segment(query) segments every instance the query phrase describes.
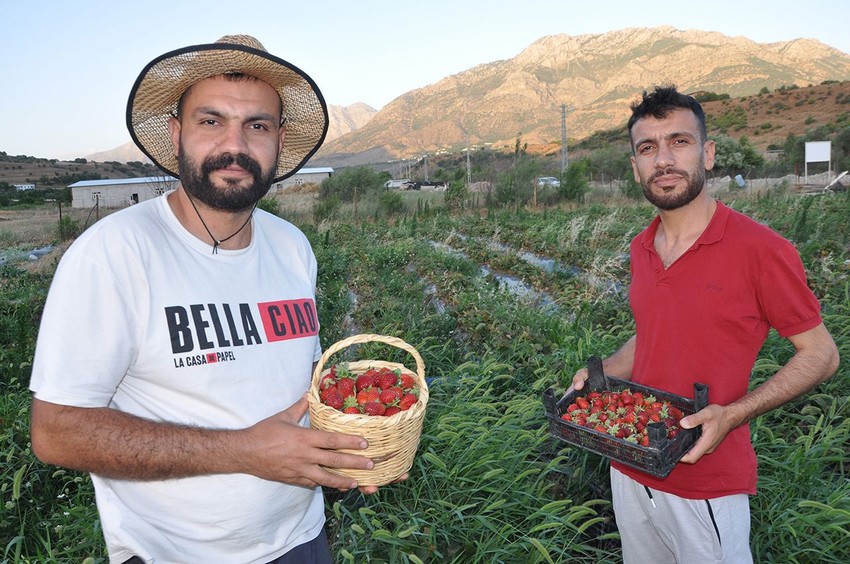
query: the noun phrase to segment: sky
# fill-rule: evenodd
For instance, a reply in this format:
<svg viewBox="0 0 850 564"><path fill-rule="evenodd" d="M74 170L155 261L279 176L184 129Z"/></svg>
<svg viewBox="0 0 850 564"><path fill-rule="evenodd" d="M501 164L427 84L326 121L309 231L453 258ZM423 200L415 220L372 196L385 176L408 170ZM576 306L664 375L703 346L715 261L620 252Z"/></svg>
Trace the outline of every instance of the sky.
<svg viewBox="0 0 850 564"><path fill-rule="evenodd" d="M131 141L125 125L126 98L139 72L149 61L168 51L195 44L212 43L226 34L249 34L259 39L269 51L303 70L316 81L329 104L346 106L360 101L378 110L402 94L481 64L512 58L543 36L600 34L626 28L669 25L681 30L713 31L766 43L813 38L850 55L850 3L845 0L772 1L720 0L692 5L685 2L649 3L613 0L582 1L558 0L427 0L416 2L401 0L309 0L228 0L0 0L0 150L10 155L71 159L115 148Z"/></svg>

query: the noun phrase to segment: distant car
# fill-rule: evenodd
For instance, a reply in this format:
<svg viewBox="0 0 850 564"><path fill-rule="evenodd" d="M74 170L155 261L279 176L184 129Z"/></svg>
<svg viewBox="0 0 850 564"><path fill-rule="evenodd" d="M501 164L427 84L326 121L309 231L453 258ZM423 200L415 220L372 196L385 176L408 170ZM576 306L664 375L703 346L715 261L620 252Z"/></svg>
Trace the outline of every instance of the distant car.
<svg viewBox="0 0 850 564"><path fill-rule="evenodd" d="M554 188L560 188L560 181L555 177L546 176L548 177L538 177L537 182L538 187L550 186Z"/></svg>

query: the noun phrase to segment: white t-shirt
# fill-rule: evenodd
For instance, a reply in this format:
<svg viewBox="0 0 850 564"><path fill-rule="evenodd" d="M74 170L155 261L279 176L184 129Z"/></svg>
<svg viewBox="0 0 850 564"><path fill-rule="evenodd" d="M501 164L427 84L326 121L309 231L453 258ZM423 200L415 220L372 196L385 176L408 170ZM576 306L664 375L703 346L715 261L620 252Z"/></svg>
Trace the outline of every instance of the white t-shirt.
<svg viewBox="0 0 850 564"><path fill-rule="evenodd" d="M215 428L242 429L289 407L309 389L312 363L321 357L315 304L316 260L306 237L290 223L257 209L252 220L252 242L245 250L212 252L212 247L187 232L173 215L165 196L114 213L89 228L64 254L53 280L39 332L30 388L39 400L78 407L110 407L153 420ZM135 554L149 562L263 563L318 535L325 521L321 490L286 485L243 474L227 474L158 481L115 480L92 475L111 563L122 562Z"/></svg>

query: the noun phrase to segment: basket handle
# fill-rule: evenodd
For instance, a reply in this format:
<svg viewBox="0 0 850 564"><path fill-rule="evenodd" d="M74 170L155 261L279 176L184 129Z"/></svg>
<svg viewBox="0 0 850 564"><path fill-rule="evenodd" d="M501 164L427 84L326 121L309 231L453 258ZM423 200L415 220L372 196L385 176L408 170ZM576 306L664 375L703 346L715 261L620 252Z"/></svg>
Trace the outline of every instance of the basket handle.
<svg viewBox="0 0 850 564"><path fill-rule="evenodd" d="M339 341L330 346L323 354L317 364L312 377L316 379L323 370L324 366L332 355L341 350L355 344L361 344L369 342L380 342L397 347L409 353L414 359L416 363L416 370L422 381L425 381L425 367L423 359L415 348L399 338L389 336L374 334L358 334Z"/></svg>

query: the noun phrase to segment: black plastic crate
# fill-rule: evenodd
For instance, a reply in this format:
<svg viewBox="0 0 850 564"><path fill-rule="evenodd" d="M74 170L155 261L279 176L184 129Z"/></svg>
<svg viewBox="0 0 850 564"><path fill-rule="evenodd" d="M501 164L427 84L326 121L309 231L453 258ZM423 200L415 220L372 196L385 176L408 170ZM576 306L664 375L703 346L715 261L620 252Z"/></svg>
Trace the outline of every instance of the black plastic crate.
<svg viewBox="0 0 850 564"><path fill-rule="evenodd" d="M708 404L708 385L698 383L694 384L694 400L631 382L607 376L603 373L601 359L592 356L588 361L589 378L581 391L572 390L558 400L552 387L542 394L551 434L561 440L660 478L666 477L682 457L694 444L701 435L701 428L683 429L672 439L668 439L664 422L648 424L649 446L643 446L561 419L568 406L578 397L593 391L621 391L627 388L635 392L654 395L659 401L667 401L687 415L697 412Z"/></svg>

